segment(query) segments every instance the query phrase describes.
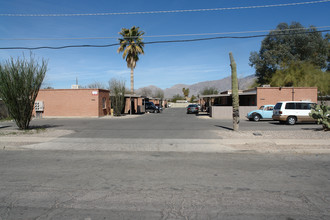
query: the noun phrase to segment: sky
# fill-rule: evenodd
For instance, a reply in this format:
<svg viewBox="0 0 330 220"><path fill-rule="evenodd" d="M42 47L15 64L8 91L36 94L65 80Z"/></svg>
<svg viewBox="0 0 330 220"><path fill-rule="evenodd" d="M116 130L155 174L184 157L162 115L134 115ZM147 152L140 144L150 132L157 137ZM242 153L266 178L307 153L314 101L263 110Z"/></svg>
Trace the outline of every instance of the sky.
<svg viewBox="0 0 330 220"><path fill-rule="evenodd" d="M151 0L129 0L123 1L101 0L0 0L0 47L28 47L78 45L105 45L118 43L118 39L121 28L130 28L135 25L145 32L144 42L179 40L220 36L241 36L266 34L280 23L300 22L305 28L312 25L324 30L330 29L330 1L311 4L289 5L278 7L263 7L253 8L249 6L260 6L312 2L317 0L170 0L163 1ZM238 76L243 77L255 74L255 69L249 65L250 52L259 51L263 37L246 39L223 39L178 43L146 44L144 48L145 54L141 55L134 72L134 89L152 85L165 89L177 84L185 84L190 85L198 82L222 79L231 75L229 52L232 52L237 65ZM75 84L77 77L79 85L86 86L92 83L99 82L107 86L110 79L114 78L126 81L126 87L130 87L130 72L122 55L117 53L118 46L113 47L91 48L43 49L31 51L36 58L48 60L48 69L43 87L49 86L58 89L66 89ZM21 56L29 57L30 50L16 50L0 49L0 62ZM196 9L218 9L204 11L200 10L187 12L164 13L123 14L127 12L139 12L189 10ZM20 14L50 15L55 14L60 16L16 16ZM63 16L63 14L84 14L81 16ZM98 13L123 13L121 14L93 15ZM251 32L249 33L231 33L233 32ZM221 33L216 35L209 33Z"/></svg>

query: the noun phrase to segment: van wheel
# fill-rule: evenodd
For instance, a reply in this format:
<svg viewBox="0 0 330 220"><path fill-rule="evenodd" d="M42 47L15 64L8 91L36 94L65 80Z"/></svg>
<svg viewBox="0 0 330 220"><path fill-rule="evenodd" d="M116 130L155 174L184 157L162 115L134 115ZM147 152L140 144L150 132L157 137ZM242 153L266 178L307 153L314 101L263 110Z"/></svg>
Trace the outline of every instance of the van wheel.
<svg viewBox="0 0 330 220"><path fill-rule="evenodd" d="M257 114L253 116L253 120L256 122L258 122L260 119L261 118L260 115Z"/></svg>
<svg viewBox="0 0 330 220"><path fill-rule="evenodd" d="M287 118L287 124L292 125L294 125L296 122L296 118L292 116L291 116Z"/></svg>

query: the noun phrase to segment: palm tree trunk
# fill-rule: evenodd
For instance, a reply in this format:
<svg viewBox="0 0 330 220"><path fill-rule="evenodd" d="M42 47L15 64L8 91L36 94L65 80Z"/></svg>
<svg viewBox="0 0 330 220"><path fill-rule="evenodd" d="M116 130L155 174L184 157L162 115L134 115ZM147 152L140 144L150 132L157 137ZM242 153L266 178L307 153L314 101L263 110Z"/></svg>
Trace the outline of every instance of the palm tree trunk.
<svg viewBox="0 0 330 220"><path fill-rule="evenodd" d="M135 94L134 93L134 70L135 69L131 68L131 95Z"/></svg>

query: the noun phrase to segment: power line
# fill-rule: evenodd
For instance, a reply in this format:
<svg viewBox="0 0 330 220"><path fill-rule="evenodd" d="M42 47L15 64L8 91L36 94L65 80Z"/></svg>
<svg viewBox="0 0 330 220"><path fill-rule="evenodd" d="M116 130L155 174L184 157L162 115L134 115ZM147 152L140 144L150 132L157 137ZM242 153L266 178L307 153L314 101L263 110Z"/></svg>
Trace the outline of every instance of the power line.
<svg viewBox="0 0 330 220"><path fill-rule="evenodd" d="M292 3L280 4L266 5L246 6L234 7L222 8L200 9L193 9L175 10L155 11L133 12L120 12L98 13L89 13L67 14L0 14L0 16L15 17L60 17L81 16L101 16L122 15L131 15L150 14L154 14L175 13L198 12L217 11L233 10L248 9L266 8L277 7L295 6L300 5L304 5L321 3L330 2L330 0L320 0L316 1L300 2Z"/></svg>
<svg viewBox="0 0 330 220"><path fill-rule="evenodd" d="M49 49L56 49L77 48L96 48L111 47L121 45L118 43L113 43L115 44L101 45L70 45L54 47L49 46L33 47L6 47L0 48L0 50L18 50L16 49L24 50L28 50ZM144 44L151 44L172 43L178 43L189 42L202 41L220 39L243 39L256 38L269 36L270 35L262 34L264 35L243 36L230 36L212 37L206 38L188 39L180 40L160 41L144 42ZM299 32L297 33L285 33L271 34L271 36L294 35L292 34L306 34L311 32ZM314 33L318 32L319 33L325 32L329 32L330 30L329 28L328 30L314 31Z"/></svg>
<svg viewBox="0 0 330 220"><path fill-rule="evenodd" d="M230 32L210 33L201 33L183 34L179 34L159 35L148 35L142 37L144 38L150 38L171 37L179 37L196 36L217 35L237 34L241 34L267 32L278 32L296 30L307 30L311 28L287 28L289 29L285 29L277 30L279 29L267 30L262 30L248 31ZM44 40L90 40L113 39L117 39L120 37L76 37L72 38L0 38L0 40L17 41L34 41L39 40L37 41ZM321 26L317 27L311 27L317 29L330 28L330 26Z"/></svg>

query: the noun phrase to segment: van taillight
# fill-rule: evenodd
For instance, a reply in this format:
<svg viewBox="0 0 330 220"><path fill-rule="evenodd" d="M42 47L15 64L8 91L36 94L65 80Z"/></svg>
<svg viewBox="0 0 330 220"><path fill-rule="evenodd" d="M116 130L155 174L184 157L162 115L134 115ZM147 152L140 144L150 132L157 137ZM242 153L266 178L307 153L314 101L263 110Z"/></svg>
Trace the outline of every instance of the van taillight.
<svg viewBox="0 0 330 220"><path fill-rule="evenodd" d="M282 111L279 111L280 116L282 113Z"/></svg>

